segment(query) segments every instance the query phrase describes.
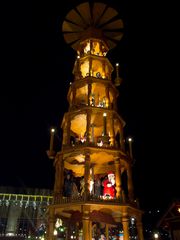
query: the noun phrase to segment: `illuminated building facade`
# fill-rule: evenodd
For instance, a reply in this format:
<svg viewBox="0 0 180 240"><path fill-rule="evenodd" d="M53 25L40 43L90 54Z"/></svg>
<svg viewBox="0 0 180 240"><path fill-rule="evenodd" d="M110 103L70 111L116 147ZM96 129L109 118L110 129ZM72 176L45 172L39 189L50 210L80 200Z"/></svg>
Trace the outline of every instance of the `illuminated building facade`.
<svg viewBox="0 0 180 240"><path fill-rule="evenodd" d="M15 188L1 187L0 190L0 238L5 237L2 239L9 237L14 237L33 238L40 237L38 238L44 237L47 223L46 220L46 213L47 207L52 201L52 191L45 189L26 189L26 193L22 193L25 192L19 188L16 192Z"/></svg>
<svg viewBox="0 0 180 240"><path fill-rule="evenodd" d="M54 153L53 146L54 128L51 133L50 149L48 152L48 157L54 159L55 172L54 197L53 202L48 209L48 221L47 240L60 239L79 239L88 240L104 238L109 239L122 239L127 240L131 238L136 238L143 240L143 234L141 217L142 213L134 197L132 175L132 139L129 139L129 155L125 150L125 144L123 130L125 123L117 111L117 103L118 91L117 87L121 82L119 75L118 63L116 66L116 78L114 83L110 77L114 69L107 57L107 52L112 48L116 46L117 41L122 38L123 21L118 18L118 12L102 3L94 3L93 6L88 3L83 3L68 13L63 24L63 31L66 42L71 45L77 54L77 58L75 62L73 71L74 77L74 81L70 84L68 95L69 109L64 115L61 127L63 131L62 147L60 152Z"/></svg>

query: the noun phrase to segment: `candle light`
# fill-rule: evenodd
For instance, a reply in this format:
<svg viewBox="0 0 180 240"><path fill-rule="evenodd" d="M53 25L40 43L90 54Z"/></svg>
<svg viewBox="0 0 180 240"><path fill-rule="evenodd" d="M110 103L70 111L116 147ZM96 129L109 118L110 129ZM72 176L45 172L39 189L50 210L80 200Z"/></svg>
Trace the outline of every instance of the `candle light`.
<svg viewBox="0 0 180 240"><path fill-rule="evenodd" d="M129 149L130 157L133 158L132 149L132 138L130 136L128 139L129 145Z"/></svg>
<svg viewBox="0 0 180 240"><path fill-rule="evenodd" d="M50 139L50 152L54 151L53 150L54 137L55 129L53 128L51 128L50 134L51 132Z"/></svg>
<svg viewBox="0 0 180 240"><path fill-rule="evenodd" d="M104 137L107 133L105 132L107 132L106 125L106 120L107 114L105 113L103 113L103 129L104 127L103 131Z"/></svg>
<svg viewBox="0 0 180 240"><path fill-rule="evenodd" d="M119 75L119 63L116 63L116 76L118 79Z"/></svg>
<svg viewBox="0 0 180 240"><path fill-rule="evenodd" d="M119 75L119 63L116 63L116 75L115 82L115 86L120 86L120 85L122 81L121 77Z"/></svg>
<svg viewBox="0 0 180 240"><path fill-rule="evenodd" d="M159 238L159 234L158 233L154 233L154 239L158 239Z"/></svg>

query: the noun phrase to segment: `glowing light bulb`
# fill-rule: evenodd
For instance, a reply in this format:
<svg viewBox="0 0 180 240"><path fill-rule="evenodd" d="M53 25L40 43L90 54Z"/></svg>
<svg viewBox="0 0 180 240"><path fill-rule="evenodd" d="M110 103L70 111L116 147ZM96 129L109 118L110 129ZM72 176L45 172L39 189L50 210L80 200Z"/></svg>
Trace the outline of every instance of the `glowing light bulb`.
<svg viewBox="0 0 180 240"><path fill-rule="evenodd" d="M52 127L51 132L54 133L55 131L54 127L53 129Z"/></svg>
<svg viewBox="0 0 180 240"><path fill-rule="evenodd" d="M154 233L154 238L156 239L160 238L159 237L158 233Z"/></svg>

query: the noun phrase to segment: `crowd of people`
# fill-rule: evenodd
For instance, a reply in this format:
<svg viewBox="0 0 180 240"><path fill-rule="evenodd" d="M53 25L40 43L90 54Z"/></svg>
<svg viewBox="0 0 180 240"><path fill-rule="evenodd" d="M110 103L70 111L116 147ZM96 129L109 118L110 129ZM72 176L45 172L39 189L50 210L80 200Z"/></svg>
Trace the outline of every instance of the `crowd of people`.
<svg viewBox="0 0 180 240"><path fill-rule="evenodd" d="M115 197L116 192L115 187L115 176L113 172L108 172L107 175L103 176L95 175L93 179L91 177L90 184L90 194L98 198L110 199L114 199ZM83 196L85 189L85 182L84 177L76 178L73 176L72 172L67 172L64 179L64 187L63 192L65 197L70 197L75 198L79 196Z"/></svg>

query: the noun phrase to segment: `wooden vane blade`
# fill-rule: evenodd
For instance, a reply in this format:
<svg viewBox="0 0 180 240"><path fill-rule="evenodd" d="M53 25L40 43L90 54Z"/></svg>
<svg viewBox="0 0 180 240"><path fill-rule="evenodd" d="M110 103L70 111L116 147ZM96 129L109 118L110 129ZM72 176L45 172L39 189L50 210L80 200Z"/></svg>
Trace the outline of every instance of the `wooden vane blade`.
<svg viewBox="0 0 180 240"><path fill-rule="evenodd" d="M94 3L92 11L93 17L93 22L95 26L98 22L98 21L101 17L102 16L105 9L107 5L106 5L102 3Z"/></svg>
<svg viewBox="0 0 180 240"><path fill-rule="evenodd" d="M112 8L107 8L103 15L100 19L98 23L98 26L100 26L104 24L113 18L118 15L118 12Z"/></svg>
<svg viewBox="0 0 180 240"><path fill-rule="evenodd" d="M83 28L87 25L85 23L79 14L73 9L68 13L68 16L67 14L66 19L78 25Z"/></svg>
<svg viewBox="0 0 180 240"><path fill-rule="evenodd" d="M76 33L64 33L64 38L65 40L68 44L78 40L80 39L80 34Z"/></svg>
<svg viewBox="0 0 180 240"><path fill-rule="evenodd" d="M112 30L117 29L122 29L123 27L123 23L121 19L117 20L103 26L102 29Z"/></svg>
<svg viewBox="0 0 180 240"><path fill-rule="evenodd" d="M76 25L67 21L64 21L63 24L62 28L63 32L78 32L83 31L83 28Z"/></svg>
<svg viewBox="0 0 180 240"><path fill-rule="evenodd" d="M109 38L116 40L121 40L122 36L123 38L123 33L121 32L105 32L104 30L104 36L108 37Z"/></svg>
<svg viewBox="0 0 180 240"><path fill-rule="evenodd" d="M92 20L90 9L90 6L88 2L81 4L78 6L77 5L77 9L82 18L85 20L87 26L89 26L91 24Z"/></svg>

